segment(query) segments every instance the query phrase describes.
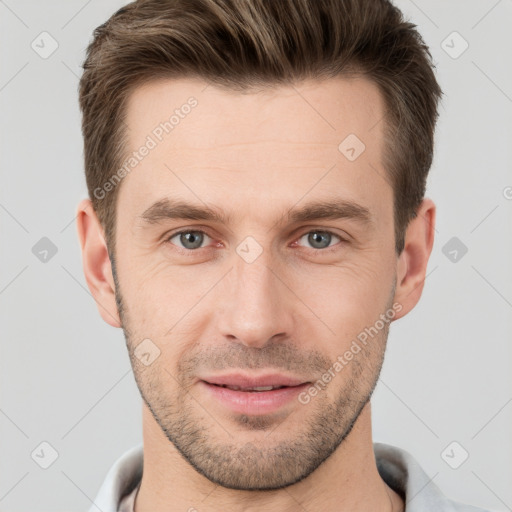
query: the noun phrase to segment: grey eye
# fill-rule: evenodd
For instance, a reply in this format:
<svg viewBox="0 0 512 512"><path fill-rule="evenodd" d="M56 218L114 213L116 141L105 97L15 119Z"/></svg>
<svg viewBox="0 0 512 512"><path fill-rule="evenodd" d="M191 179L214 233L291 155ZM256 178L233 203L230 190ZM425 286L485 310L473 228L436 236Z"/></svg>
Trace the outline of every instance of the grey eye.
<svg viewBox="0 0 512 512"><path fill-rule="evenodd" d="M184 249L192 250L197 249L201 247L204 241L206 234L200 231L182 231L184 232L177 233L170 237L169 242L173 239L178 237L179 242Z"/></svg>
<svg viewBox="0 0 512 512"><path fill-rule="evenodd" d="M317 231L311 231L302 236L301 239L307 236L307 243L311 245L313 249L324 249L330 246L333 237L340 238L332 233L325 231L315 230Z"/></svg>

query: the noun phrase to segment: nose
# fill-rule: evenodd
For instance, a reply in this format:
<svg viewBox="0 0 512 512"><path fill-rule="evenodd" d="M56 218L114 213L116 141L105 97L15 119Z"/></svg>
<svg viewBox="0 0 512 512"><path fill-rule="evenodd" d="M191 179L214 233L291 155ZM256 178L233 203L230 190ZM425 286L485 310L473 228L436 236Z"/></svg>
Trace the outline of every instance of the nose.
<svg viewBox="0 0 512 512"><path fill-rule="evenodd" d="M223 281L220 293L217 318L221 336L230 341L235 341L250 347L262 347L272 339L280 336L290 337L293 326L293 293L287 288L285 276L276 267L268 251L264 251L256 260L250 263L234 254L234 266Z"/></svg>

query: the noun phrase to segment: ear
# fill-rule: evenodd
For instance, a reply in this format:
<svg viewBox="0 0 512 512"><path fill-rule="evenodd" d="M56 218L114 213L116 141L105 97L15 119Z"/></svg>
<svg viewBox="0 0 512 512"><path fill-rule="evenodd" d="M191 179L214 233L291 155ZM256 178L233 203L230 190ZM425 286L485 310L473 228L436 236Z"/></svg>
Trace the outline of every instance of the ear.
<svg viewBox="0 0 512 512"><path fill-rule="evenodd" d="M83 199L77 207L77 229L82 252L83 269L86 281L97 305L100 314L105 322L114 327L122 327L115 299L115 287L109 255L102 228L94 210L90 199Z"/></svg>
<svg viewBox="0 0 512 512"><path fill-rule="evenodd" d="M402 317L409 313L419 301L423 289L428 261L433 247L436 215L436 207L432 200L425 198L419 206L416 217L411 220L406 230L404 248L398 259L397 266L397 283L394 301L402 305L401 311L395 316L394 320Z"/></svg>

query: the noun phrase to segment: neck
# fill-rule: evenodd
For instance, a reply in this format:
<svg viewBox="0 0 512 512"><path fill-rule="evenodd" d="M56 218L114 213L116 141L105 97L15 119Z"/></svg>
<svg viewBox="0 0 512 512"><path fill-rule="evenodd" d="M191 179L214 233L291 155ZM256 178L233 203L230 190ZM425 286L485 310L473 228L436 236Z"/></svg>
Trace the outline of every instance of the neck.
<svg viewBox="0 0 512 512"><path fill-rule="evenodd" d="M306 510L376 512L397 512L403 510L403 503L400 497L384 483L377 470L371 434L371 417L370 404L366 405L350 433L333 454L311 474L301 481L286 488L269 491L243 491L224 488L210 481L195 470L181 455L167 438L145 404L143 404L143 429L144 451L143 476L135 504L135 512L167 512L171 505L173 510L212 512L249 512L263 510L282 512L296 511L298 506Z"/></svg>

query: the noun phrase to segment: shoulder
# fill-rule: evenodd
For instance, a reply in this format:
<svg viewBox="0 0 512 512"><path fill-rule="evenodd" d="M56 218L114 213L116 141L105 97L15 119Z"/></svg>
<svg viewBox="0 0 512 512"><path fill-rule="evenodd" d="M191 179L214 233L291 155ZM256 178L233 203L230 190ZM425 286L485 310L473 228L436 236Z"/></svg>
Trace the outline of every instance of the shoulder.
<svg viewBox="0 0 512 512"><path fill-rule="evenodd" d="M88 512L96 512L100 510L103 512L118 512L120 503L123 497L132 492L141 480L143 467L143 444L141 443L128 450L119 457L110 468L99 490L91 507Z"/></svg>
<svg viewBox="0 0 512 512"><path fill-rule="evenodd" d="M438 512L492 512L487 510L451 500L445 496L410 453L403 449L383 443L374 443L374 451L378 470L381 478L403 498L406 504L406 512L430 512L434 510Z"/></svg>

